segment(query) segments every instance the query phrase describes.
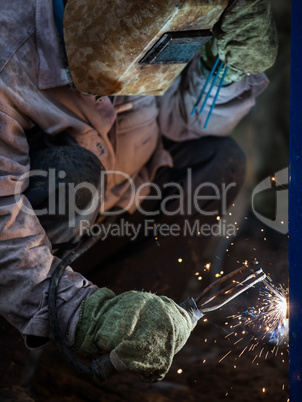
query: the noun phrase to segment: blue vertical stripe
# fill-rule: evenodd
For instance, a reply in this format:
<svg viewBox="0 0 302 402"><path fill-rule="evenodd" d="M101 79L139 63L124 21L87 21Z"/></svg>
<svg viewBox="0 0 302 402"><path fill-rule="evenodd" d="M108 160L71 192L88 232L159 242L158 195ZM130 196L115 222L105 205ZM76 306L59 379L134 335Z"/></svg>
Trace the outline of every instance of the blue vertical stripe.
<svg viewBox="0 0 302 402"><path fill-rule="evenodd" d="M53 7L55 23L60 37L63 45L64 45L63 23L64 11L64 5L63 0L53 0Z"/></svg>
<svg viewBox="0 0 302 402"><path fill-rule="evenodd" d="M302 4L301 0L292 0L292 21L291 44L291 89L290 112L290 152L289 156L290 162L289 203L289 232L290 236L289 243L290 285L290 364L289 368L290 398L290 402L298 402L302 401L302 51L301 47L302 39Z"/></svg>

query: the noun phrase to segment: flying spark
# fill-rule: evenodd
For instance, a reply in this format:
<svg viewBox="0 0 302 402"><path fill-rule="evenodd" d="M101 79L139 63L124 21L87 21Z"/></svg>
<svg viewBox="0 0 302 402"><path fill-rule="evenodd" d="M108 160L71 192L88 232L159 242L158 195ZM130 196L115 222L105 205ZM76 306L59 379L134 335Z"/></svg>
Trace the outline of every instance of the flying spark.
<svg viewBox="0 0 302 402"><path fill-rule="evenodd" d="M288 293L286 289L281 286L278 287L272 286L270 276L263 281L265 287L260 291L260 295L255 306L249 308L243 312L227 317L230 320L225 323L225 325L229 324L231 332L226 336L230 341L233 337L233 344L235 349L242 344L242 349L238 357L241 357L246 351L255 353L252 363L261 358L267 359L270 353L275 356L279 354L283 357L284 352L280 348L288 347L288 333L289 329L288 320ZM245 336L237 337L238 333L231 330L240 326L244 328L238 332L243 335ZM268 345L274 345L270 351L266 351ZM247 341L251 346L243 346ZM249 335L250 339L246 339Z"/></svg>

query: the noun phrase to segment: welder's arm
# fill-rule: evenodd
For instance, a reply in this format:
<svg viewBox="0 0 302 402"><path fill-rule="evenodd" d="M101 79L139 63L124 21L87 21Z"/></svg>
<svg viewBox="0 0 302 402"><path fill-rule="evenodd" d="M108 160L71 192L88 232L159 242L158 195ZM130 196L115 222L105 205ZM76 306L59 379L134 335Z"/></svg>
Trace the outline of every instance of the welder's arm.
<svg viewBox="0 0 302 402"><path fill-rule="evenodd" d="M268 83L266 77L261 73L273 64L277 53L277 37L275 24L271 12L271 5L269 0L232 0L213 29L214 38L202 50L200 59L198 54L184 73L173 83L164 96L158 99L160 106L160 112L159 121L161 130L164 135L176 141L180 141L197 138L206 135L226 135L230 134L238 122L248 113L255 103L255 97L263 91ZM194 105L215 62L217 55L230 67L224 83L228 85L222 87L219 95L211 119L205 131L204 126L207 116L216 94L217 87L214 88L202 114L199 114L200 105L196 112L191 116Z"/></svg>
<svg viewBox="0 0 302 402"><path fill-rule="evenodd" d="M217 87L211 92L202 115L198 113L201 105L192 116L191 114L196 101L206 81L206 76L202 73L199 56L194 58L184 73L176 79L170 87L162 97L158 97L159 109L159 115L158 120L161 133L165 136L175 141L184 141L198 138L209 135L220 136L226 136L230 134L242 118L247 115L255 104L255 98L268 86L268 80L264 74L246 76L239 82L235 82L227 86L221 88L217 101L207 128L203 129L216 93ZM206 95L209 88L209 84L205 93Z"/></svg>
<svg viewBox="0 0 302 402"><path fill-rule="evenodd" d="M24 118L8 105L4 105L0 103L0 134L1 142L0 167L0 314L19 330L25 338L27 346L33 348L41 346L50 340L50 335L47 300L49 283L52 271L57 265L59 260L51 254L51 245L42 227L29 202L23 193L28 185L28 178L21 179L30 169L27 140L20 122L24 123ZM74 332L81 302L95 291L97 287L93 285L82 276L69 268L64 274L58 286L57 306L60 326L65 340L67 344L72 344ZM7 114L11 111L11 115Z"/></svg>
<svg viewBox="0 0 302 402"><path fill-rule="evenodd" d="M151 293L131 291L117 296L109 289L102 288L84 301L80 314L80 319L76 332L75 350L79 353L85 355L92 355L104 351L110 351L110 359L117 371L124 371L129 370L141 377L146 382L152 382L162 380L170 368L174 356L185 344L193 328L189 314L170 299L164 296L160 297Z"/></svg>

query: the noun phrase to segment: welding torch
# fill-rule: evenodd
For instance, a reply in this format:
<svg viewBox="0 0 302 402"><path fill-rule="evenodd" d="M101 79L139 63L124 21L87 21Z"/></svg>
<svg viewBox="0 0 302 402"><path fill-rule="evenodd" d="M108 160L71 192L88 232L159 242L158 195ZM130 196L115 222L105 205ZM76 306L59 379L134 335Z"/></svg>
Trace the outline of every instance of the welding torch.
<svg viewBox="0 0 302 402"><path fill-rule="evenodd" d="M227 275L217 280L206 288L196 299L190 297L179 305L186 310L189 314L193 323L194 323L204 316L206 313L214 311L222 307L238 296L252 287L259 282L266 280L266 275L261 268L257 268L258 261L254 261L250 263L246 263L239 268L233 271Z"/></svg>
<svg viewBox="0 0 302 402"><path fill-rule="evenodd" d="M78 361L66 344L62 336L57 315L57 309L56 305L58 284L66 268L100 239L98 235L87 239L76 249L72 251L59 263L52 276L50 283L48 301L50 326L53 338L59 350L65 359L70 364L81 374L98 381L105 381L117 372L110 359L110 354L106 353L102 355L87 366ZM180 304L183 309L187 311L191 319L192 323L195 323L207 313L219 309L239 295L266 278L266 274L261 269L257 267L257 261L249 264L245 264L229 274L217 280L205 289L196 299L190 298Z"/></svg>

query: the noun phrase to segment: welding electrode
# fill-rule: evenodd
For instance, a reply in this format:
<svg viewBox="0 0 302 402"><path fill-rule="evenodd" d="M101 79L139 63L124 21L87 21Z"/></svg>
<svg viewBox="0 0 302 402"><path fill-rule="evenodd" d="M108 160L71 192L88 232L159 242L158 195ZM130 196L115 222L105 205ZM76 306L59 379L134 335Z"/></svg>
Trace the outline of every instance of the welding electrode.
<svg viewBox="0 0 302 402"><path fill-rule="evenodd" d="M259 282L265 280L266 275L260 267L255 271L255 266L259 263L256 261L251 262L253 263L245 264L224 277L219 279L206 288L196 299L190 298L179 305L186 310L189 314L193 323L194 323L204 316L205 313L217 310ZM221 290L220 287L223 284L224 286Z"/></svg>

